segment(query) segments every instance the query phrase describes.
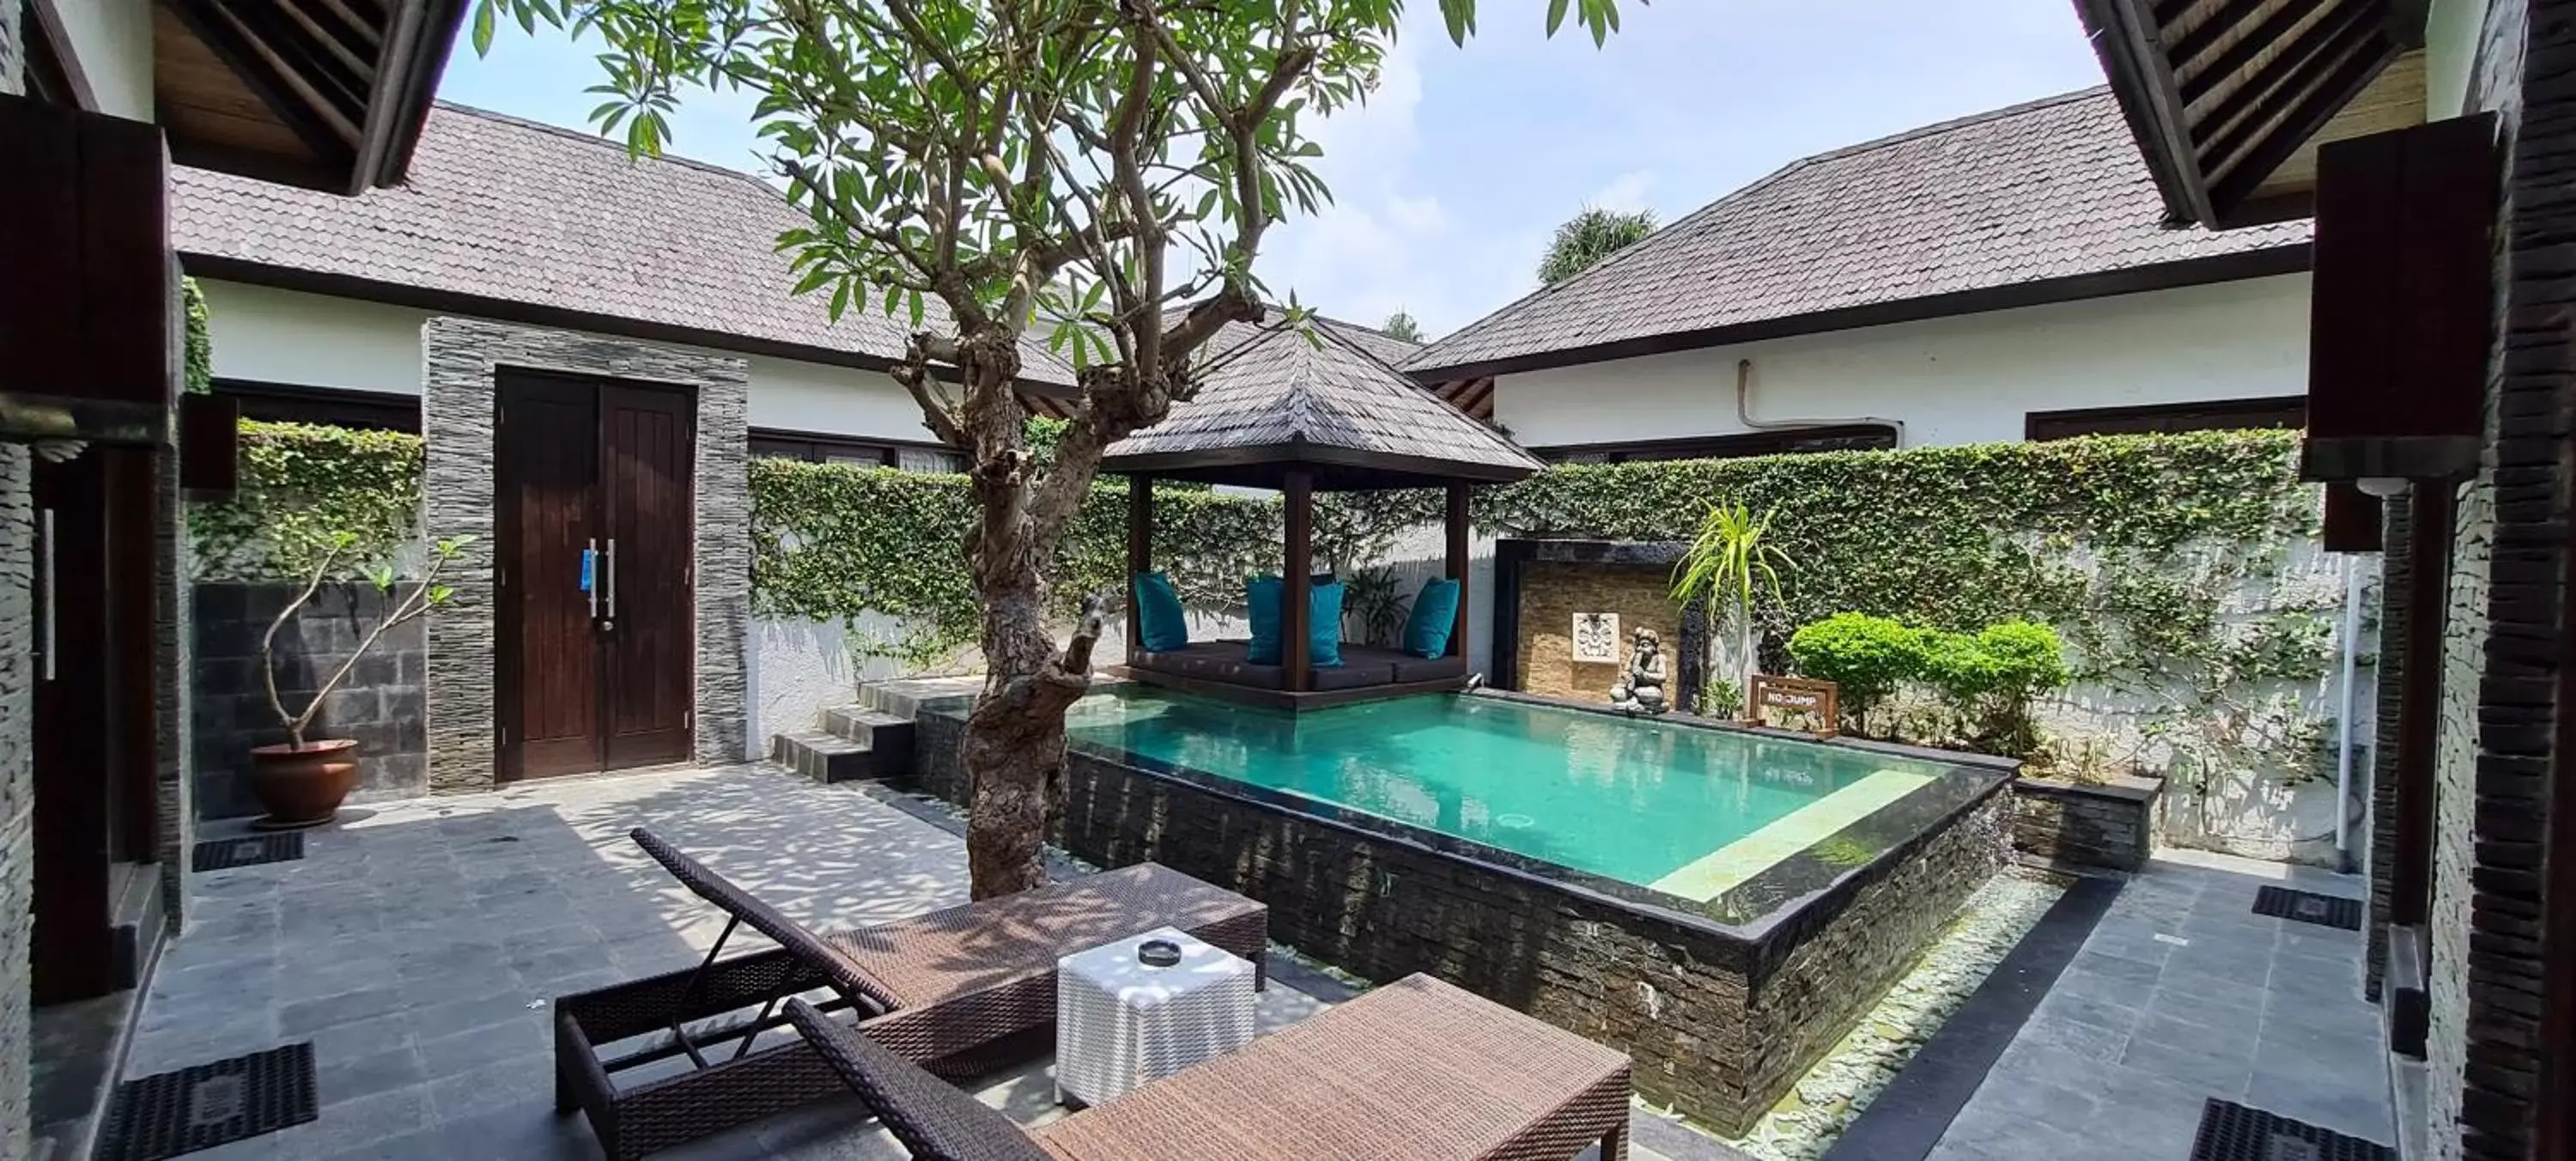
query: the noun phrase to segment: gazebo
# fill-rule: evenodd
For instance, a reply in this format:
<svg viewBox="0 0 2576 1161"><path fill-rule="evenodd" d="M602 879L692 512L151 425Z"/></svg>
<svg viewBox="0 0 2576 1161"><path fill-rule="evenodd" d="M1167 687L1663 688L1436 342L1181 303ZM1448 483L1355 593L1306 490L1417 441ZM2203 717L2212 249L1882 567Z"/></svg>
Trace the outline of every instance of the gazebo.
<svg viewBox="0 0 2576 1161"><path fill-rule="evenodd" d="M1196 397L1173 408L1166 421L1109 447L1101 470L1130 478L1129 570L1131 577L1152 569L1153 480L1164 479L1275 489L1283 494L1285 515L1281 653L1278 665L1252 664L1241 642L1197 642L1184 652L1146 651L1139 616L1129 616L1129 675L1148 682L1294 709L1465 685L1470 624L1467 586L1470 485L1525 479L1544 465L1507 438L1435 396L1330 327L1270 330L1235 324L1216 338ZM1445 656L1425 658L1359 645L1344 645L1344 665L1320 670L1311 666L1310 594L1314 492L1438 488L1446 490L1446 575L1459 581L1460 597Z"/></svg>

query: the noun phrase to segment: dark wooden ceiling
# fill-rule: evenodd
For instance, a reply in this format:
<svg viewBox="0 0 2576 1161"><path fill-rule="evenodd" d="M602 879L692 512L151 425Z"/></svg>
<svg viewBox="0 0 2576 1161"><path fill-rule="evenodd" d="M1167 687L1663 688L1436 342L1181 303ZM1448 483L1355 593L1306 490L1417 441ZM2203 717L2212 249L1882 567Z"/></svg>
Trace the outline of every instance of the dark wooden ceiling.
<svg viewBox="0 0 2576 1161"><path fill-rule="evenodd" d="M2078 7L2175 219L2225 227L2308 215L2315 147L2322 141L2420 123L2423 117L2422 6L2419 0L2079 0Z"/></svg>
<svg viewBox="0 0 2576 1161"><path fill-rule="evenodd" d="M463 13L464 0L155 0L155 101L177 163L347 194L399 181Z"/></svg>

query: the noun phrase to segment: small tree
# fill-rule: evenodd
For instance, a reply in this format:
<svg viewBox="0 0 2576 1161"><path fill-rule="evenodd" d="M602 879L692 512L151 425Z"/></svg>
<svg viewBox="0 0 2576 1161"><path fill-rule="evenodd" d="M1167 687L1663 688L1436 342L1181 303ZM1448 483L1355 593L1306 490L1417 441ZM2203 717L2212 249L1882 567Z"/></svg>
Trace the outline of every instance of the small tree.
<svg viewBox="0 0 2576 1161"><path fill-rule="evenodd" d="M1390 337L1409 342L1419 343L1424 341L1424 335L1417 321L1406 311L1399 309L1387 316L1380 328L1381 332Z"/></svg>
<svg viewBox="0 0 2576 1161"><path fill-rule="evenodd" d="M431 609L445 604L452 597L453 589L438 579L470 539L445 539L433 545L427 567L418 582L319 685L298 710L289 711L277 686L276 636L308 605L331 574L342 555L359 545L357 532L336 532L322 551L305 586L275 616L261 640L262 673L267 701L296 750L306 746L306 733L327 696L337 688L389 630L427 614ZM397 582L390 566L380 566L369 575L380 592L391 595Z"/></svg>
<svg viewBox="0 0 2576 1161"><path fill-rule="evenodd" d="M1787 552L1765 538L1773 514L1753 515L1746 506L1709 504L1695 538L1677 568L1670 592L1675 601L1686 605L1695 598L1709 598L1712 608L1737 628L1742 679L1747 688L1758 663L1755 647L1755 600L1766 590L1776 605L1781 599L1779 569L1795 565Z"/></svg>
<svg viewBox="0 0 2576 1161"><path fill-rule="evenodd" d="M828 294L832 314L878 308L916 327L891 375L913 395L931 432L963 453L979 517L963 547L984 611L980 642L990 675L960 745L971 797L967 848L977 899L1043 884L1042 841L1060 800L1066 707L1086 691L1106 597L1086 599L1068 646L1054 644L1051 564L1110 444L1159 420L1197 390L1192 357L1226 323L1264 318L1254 262L1271 225L1330 196L1310 166L1322 148L1304 133L1305 118L1363 100L1396 33L1400 0L1246 0L1223 3L1068 0L478 0L472 34L486 49L499 15L598 32L607 42L595 120L641 154L660 150L681 95L698 87L750 90L775 175L811 220L777 239L799 276L795 292ZM1036 324L1073 363L1080 397L1048 467L1033 463L1014 384L1021 371L1020 335ZM1616 26L1615 0L1572 0L1596 43ZM1453 40L1473 32L1475 0L1440 0ZM1569 0L1550 0L1550 31L1568 15Z"/></svg>
<svg viewBox="0 0 2576 1161"><path fill-rule="evenodd" d="M1657 226L1652 210L1625 212L1587 207L1558 227L1537 272L1543 285L1554 285L1576 276L1608 256L1647 237Z"/></svg>

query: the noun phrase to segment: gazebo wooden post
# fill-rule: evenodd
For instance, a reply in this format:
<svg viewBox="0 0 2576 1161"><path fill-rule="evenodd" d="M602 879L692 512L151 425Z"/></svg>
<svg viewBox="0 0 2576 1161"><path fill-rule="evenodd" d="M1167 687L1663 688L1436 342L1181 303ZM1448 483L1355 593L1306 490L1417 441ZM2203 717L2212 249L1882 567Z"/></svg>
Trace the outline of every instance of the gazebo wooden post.
<svg viewBox="0 0 2576 1161"><path fill-rule="evenodd" d="M1446 503L1446 575L1458 581L1458 600L1447 656L1469 656L1471 618L1469 614L1469 570L1471 555L1471 531L1469 517L1469 484L1453 480L1447 484Z"/></svg>
<svg viewBox="0 0 2576 1161"><path fill-rule="evenodd" d="M1303 469L1285 472L1283 481L1285 532L1283 575L1282 639L1283 690L1301 693L1309 688L1311 637L1311 597L1312 473Z"/></svg>
<svg viewBox="0 0 2576 1161"><path fill-rule="evenodd" d="M1152 555L1151 548L1154 514L1150 476L1139 473L1129 475L1127 614L1127 638L1131 653L1140 651L1142 646L1141 618L1136 607L1135 576L1151 570Z"/></svg>

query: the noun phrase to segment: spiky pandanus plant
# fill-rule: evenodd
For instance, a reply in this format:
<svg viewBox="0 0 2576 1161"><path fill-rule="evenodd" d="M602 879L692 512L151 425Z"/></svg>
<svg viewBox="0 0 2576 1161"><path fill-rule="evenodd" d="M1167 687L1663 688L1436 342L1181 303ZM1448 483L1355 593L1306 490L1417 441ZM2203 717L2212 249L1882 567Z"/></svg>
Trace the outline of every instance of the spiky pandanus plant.
<svg viewBox="0 0 2576 1161"><path fill-rule="evenodd" d="M1782 600L1779 571L1796 566L1788 551L1766 538L1774 513L1768 510L1757 516L1744 504L1723 505L1711 502L1683 559L1677 564L1671 588L1672 599L1685 605L1697 598L1709 599L1711 608L1730 618L1737 632L1739 689L1748 689L1759 660L1755 649L1755 603L1766 590L1774 604Z"/></svg>

